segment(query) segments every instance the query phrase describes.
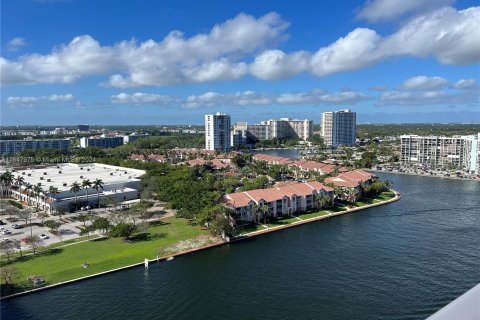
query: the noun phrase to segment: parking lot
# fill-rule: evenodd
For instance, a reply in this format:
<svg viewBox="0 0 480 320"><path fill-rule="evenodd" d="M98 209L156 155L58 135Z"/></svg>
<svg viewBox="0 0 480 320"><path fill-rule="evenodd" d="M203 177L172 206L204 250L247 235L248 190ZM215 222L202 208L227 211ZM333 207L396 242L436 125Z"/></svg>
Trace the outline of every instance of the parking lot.
<svg viewBox="0 0 480 320"><path fill-rule="evenodd" d="M81 230L85 224L77 219L80 214L90 214L95 217L106 217L112 212L104 208L99 208L87 210L80 210L74 213L65 214L61 218L58 216L50 216L45 218L44 221L49 220L59 221L61 225L58 230L58 235L51 233L49 229L42 224L42 220L33 215L30 223L30 219L26 225L24 220L15 220L10 217L8 213L8 205L3 204L0 214L0 219L3 223L0 227L0 239L5 242L24 239L32 235L40 238L41 234L47 237L42 237L43 245L49 245L72 239L79 238ZM148 210L156 214L149 221L153 221L166 216L170 216L174 214L171 210L165 210L163 203L155 202L154 206ZM22 250L28 249L28 246L22 241ZM14 228L14 225L19 225L19 228ZM127 213L125 210L119 212ZM86 221L86 226L90 223Z"/></svg>

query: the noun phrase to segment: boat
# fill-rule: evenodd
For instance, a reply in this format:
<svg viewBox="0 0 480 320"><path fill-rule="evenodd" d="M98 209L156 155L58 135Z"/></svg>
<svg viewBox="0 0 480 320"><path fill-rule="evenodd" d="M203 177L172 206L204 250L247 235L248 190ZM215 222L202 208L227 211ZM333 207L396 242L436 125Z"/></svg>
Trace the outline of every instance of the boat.
<svg viewBox="0 0 480 320"><path fill-rule="evenodd" d="M174 258L172 255L170 258L169 256L166 260L166 261L170 261L174 259Z"/></svg>

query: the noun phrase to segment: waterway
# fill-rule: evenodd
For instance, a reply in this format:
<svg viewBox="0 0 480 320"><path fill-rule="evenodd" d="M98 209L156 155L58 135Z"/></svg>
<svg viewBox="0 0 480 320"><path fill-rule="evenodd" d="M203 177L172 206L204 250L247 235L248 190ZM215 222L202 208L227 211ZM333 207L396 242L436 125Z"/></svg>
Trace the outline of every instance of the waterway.
<svg viewBox="0 0 480 320"><path fill-rule="evenodd" d="M423 319L480 282L480 182L379 173L380 177L392 179L395 188L402 193L402 200L393 203L265 235L252 239L176 258L172 261L151 264L149 271L139 267L1 302L1 319L210 319L350 319L354 320L391 319Z"/></svg>

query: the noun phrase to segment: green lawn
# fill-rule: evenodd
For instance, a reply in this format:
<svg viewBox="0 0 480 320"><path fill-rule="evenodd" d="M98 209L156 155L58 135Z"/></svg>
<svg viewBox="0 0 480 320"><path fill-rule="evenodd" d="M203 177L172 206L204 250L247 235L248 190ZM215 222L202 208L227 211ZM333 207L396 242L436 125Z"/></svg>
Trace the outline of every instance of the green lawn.
<svg viewBox="0 0 480 320"><path fill-rule="evenodd" d="M281 218L277 220L271 219L267 225L270 228L279 226L284 225L285 225L300 221L295 217L284 217L286 218Z"/></svg>
<svg viewBox="0 0 480 320"><path fill-rule="evenodd" d="M323 211L312 212L314 213L308 213L300 215L298 216L303 220L317 217L327 215L329 214L329 212L325 210L321 210Z"/></svg>
<svg viewBox="0 0 480 320"><path fill-rule="evenodd" d="M236 228L237 234L241 235L242 234L246 234L252 232L263 230L265 230L265 226L264 228L261 224L255 224L251 223L246 225L238 226Z"/></svg>
<svg viewBox="0 0 480 320"><path fill-rule="evenodd" d="M104 271L140 262L147 258L153 259L158 255L161 248L179 241L193 238L202 234L208 234L207 230L202 230L197 226L190 225L185 219L168 218L152 226L148 231L150 237L146 239L136 239L130 243L118 238L100 239L68 246L63 248L45 249L40 255L27 257L12 263L18 270L23 281L30 275L41 275L50 284L85 276ZM80 267L83 262L89 263L89 267L85 269Z"/></svg>

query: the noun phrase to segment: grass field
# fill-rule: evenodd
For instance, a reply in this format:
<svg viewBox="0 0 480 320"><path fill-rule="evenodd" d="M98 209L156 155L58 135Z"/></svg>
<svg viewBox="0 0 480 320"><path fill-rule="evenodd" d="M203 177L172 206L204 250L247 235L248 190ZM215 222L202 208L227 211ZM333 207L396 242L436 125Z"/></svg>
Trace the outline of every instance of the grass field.
<svg viewBox="0 0 480 320"><path fill-rule="evenodd" d="M138 236L129 243L120 238L100 239L81 243L61 248L45 248L41 254L25 257L11 263L20 273L22 281L26 283L26 278L31 275L40 275L46 280L46 284L52 284L101 272L140 262L146 258L153 259L158 255L161 248L183 240L191 239L203 234L208 234L208 231L202 230L197 226L191 226L185 219L167 218L148 229L149 238ZM89 268L80 268L84 262L89 264Z"/></svg>
<svg viewBox="0 0 480 320"><path fill-rule="evenodd" d="M331 212L324 210L320 211L304 214L298 216L303 220L313 218L321 216L327 215Z"/></svg>

